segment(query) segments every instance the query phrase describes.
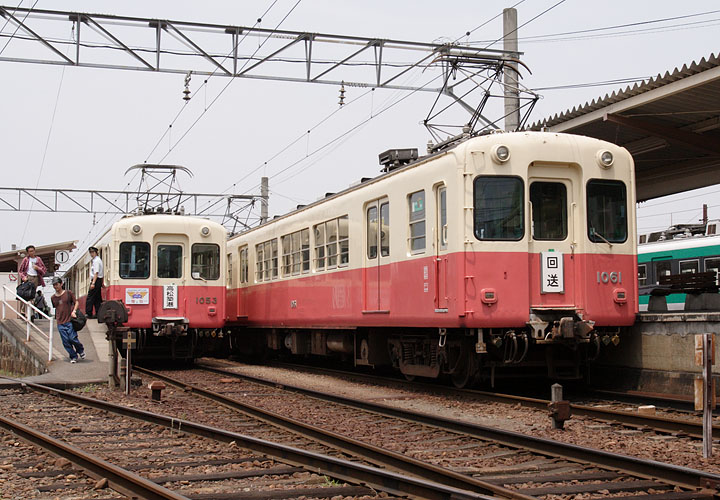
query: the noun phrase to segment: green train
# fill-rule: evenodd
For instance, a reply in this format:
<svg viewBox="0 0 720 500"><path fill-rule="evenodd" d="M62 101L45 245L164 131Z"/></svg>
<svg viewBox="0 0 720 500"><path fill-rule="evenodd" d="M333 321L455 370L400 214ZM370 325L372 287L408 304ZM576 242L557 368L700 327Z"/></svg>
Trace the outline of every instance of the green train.
<svg viewBox="0 0 720 500"><path fill-rule="evenodd" d="M638 248L638 265L639 305L640 311L647 311L650 293L658 284L659 277L665 275L714 271L716 275L720 269L720 236L717 232L720 221L715 220L702 224L688 224L674 226L664 231L641 236ZM684 310L685 294L678 294L667 295L668 310Z"/></svg>

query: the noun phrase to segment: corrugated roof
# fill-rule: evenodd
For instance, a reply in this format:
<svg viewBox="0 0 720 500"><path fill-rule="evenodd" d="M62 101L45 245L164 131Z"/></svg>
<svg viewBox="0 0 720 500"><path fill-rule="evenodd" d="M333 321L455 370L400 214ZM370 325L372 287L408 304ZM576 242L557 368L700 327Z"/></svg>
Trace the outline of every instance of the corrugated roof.
<svg viewBox="0 0 720 500"><path fill-rule="evenodd" d="M684 65L680 68L675 68L671 74L668 70L664 75L660 74L646 82L629 86L623 90L615 91L602 97L565 111L534 123L529 128L534 131L544 127L548 128L589 113L606 107L610 105L647 92L710 69L720 66L720 60L715 54L711 54L707 59L703 58L698 62L693 61L690 65Z"/></svg>

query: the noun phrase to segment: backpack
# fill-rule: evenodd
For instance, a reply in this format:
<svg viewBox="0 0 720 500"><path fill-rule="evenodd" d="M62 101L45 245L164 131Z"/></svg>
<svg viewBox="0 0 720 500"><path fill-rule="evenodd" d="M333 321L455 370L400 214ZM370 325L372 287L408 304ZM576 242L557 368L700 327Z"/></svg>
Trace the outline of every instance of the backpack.
<svg viewBox="0 0 720 500"><path fill-rule="evenodd" d="M16 292L18 296L27 301L31 301L35 296L35 291L36 287L34 283L28 280L19 284L16 289Z"/></svg>

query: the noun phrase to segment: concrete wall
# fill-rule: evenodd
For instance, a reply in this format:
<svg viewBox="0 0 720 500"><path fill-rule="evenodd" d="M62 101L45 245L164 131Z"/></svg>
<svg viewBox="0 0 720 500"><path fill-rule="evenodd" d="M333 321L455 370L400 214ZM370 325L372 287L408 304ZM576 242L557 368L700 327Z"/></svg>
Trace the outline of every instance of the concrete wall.
<svg viewBox="0 0 720 500"><path fill-rule="evenodd" d="M43 374L47 371L47 367L44 361L40 359L25 345L24 336L19 336L14 330L9 322L0 322L0 372L14 376L23 377Z"/></svg>
<svg viewBox="0 0 720 500"><path fill-rule="evenodd" d="M684 395L689 396L693 394L693 378L702 374L701 367L695 365L695 334L706 333L716 333L715 354L716 364L712 369L716 379L720 378L720 313L673 313L657 314L643 313L638 316L638 320L632 328L621 334L621 342L617 347L611 346L604 348L601 355L591 368L590 382L596 386L613 390L635 390L647 392Z"/></svg>

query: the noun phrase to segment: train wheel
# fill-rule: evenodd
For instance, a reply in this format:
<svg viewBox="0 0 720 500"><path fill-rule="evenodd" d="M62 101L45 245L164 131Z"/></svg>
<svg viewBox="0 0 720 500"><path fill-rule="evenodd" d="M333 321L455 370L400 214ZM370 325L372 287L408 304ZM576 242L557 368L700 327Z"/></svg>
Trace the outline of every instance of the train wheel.
<svg viewBox="0 0 720 500"><path fill-rule="evenodd" d="M414 382L416 378L416 376L415 375L403 374L404 378L409 382Z"/></svg>
<svg viewBox="0 0 720 500"><path fill-rule="evenodd" d="M477 380L478 370L478 363L474 352L469 349L465 349L462 354L457 366L451 376L451 380L454 386L458 388L463 388L473 386Z"/></svg>

